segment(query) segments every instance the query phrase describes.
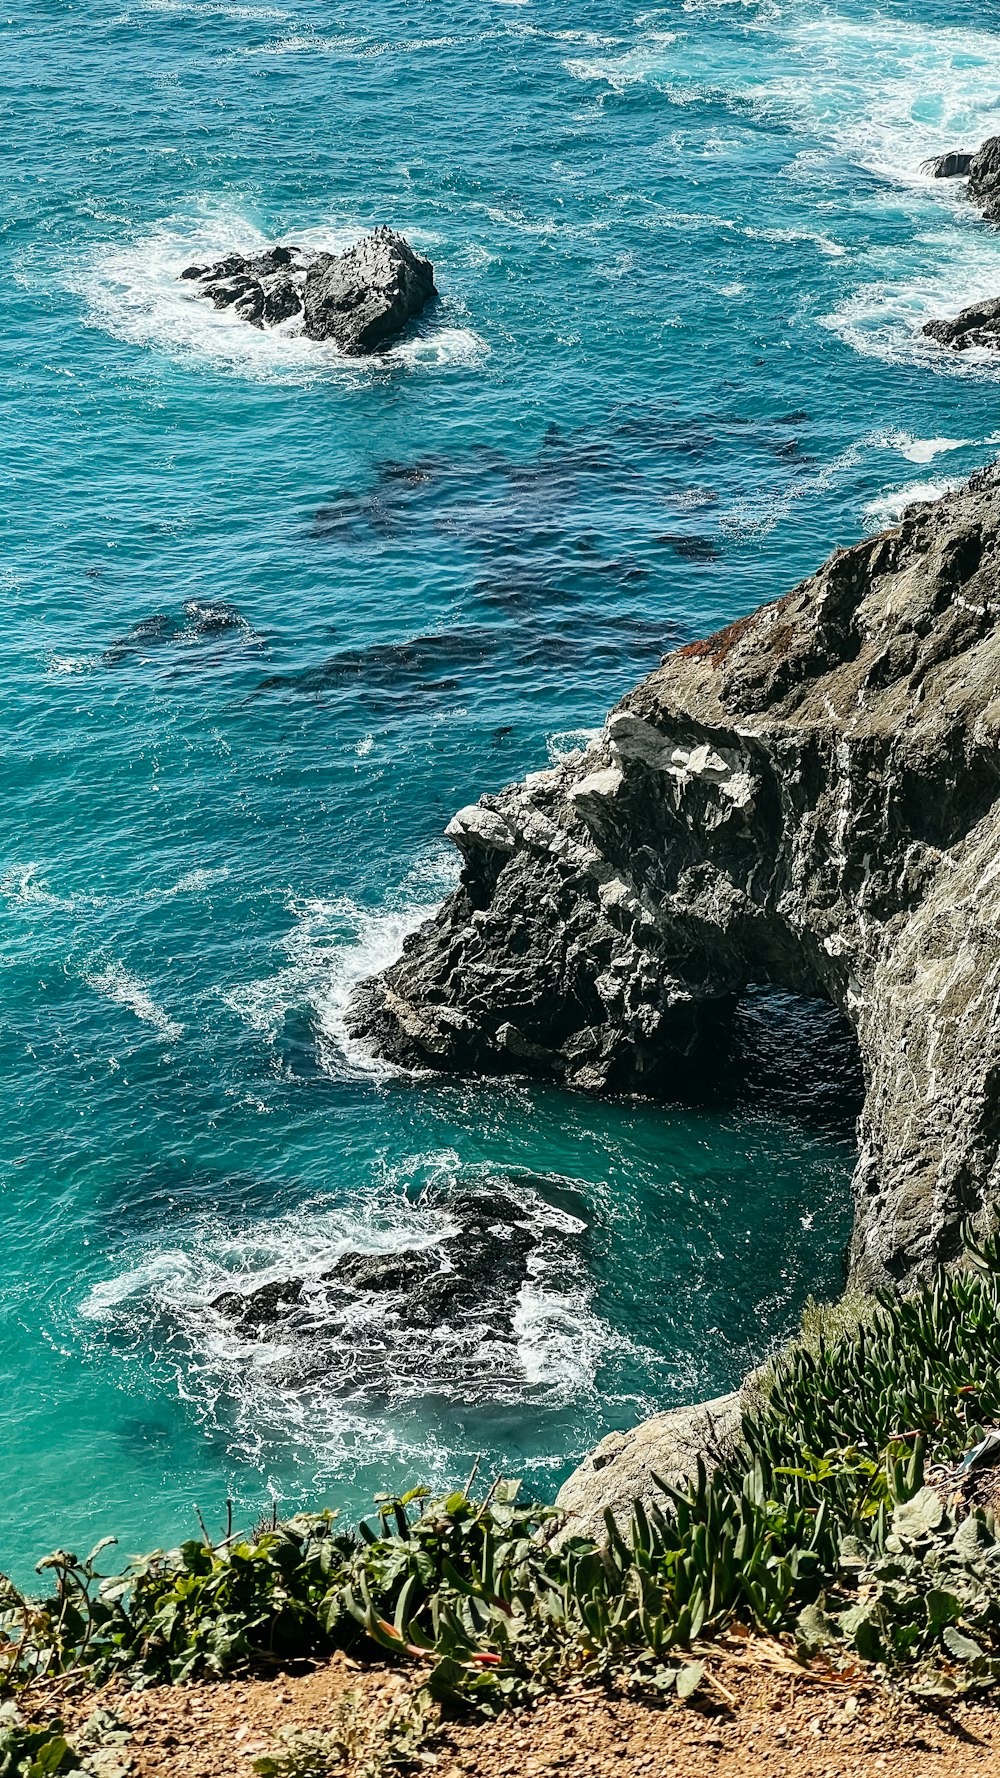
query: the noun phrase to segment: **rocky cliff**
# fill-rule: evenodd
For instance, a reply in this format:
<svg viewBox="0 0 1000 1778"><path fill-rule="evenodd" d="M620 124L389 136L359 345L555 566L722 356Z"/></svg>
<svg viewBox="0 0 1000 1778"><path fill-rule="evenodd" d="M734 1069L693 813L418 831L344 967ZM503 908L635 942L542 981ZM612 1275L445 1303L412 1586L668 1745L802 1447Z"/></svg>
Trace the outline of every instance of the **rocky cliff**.
<svg viewBox="0 0 1000 1778"><path fill-rule="evenodd" d="M910 509L896 528L835 553L814 577L716 635L678 650L610 714L601 737L585 752L458 813L447 831L465 860L459 887L391 968L359 989L351 1014L353 1030L400 1064L444 1070L538 1074L586 1091L669 1094L697 1062L700 1041L753 982L832 1000L856 1030L867 1083L856 1174L852 1272L856 1286L905 1285L959 1252L962 1219L988 1217L1000 1191L1000 627L1000 467L935 503Z"/></svg>

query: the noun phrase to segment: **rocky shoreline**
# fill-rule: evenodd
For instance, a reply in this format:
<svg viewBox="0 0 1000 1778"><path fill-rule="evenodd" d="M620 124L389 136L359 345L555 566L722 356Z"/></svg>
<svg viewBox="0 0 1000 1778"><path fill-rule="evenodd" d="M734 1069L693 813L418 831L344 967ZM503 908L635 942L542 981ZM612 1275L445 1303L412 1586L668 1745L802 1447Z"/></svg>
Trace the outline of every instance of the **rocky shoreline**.
<svg viewBox="0 0 1000 1778"><path fill-rule="evenodd" d="M697 1057L703 1033L719 1027L751 982L832 1001L854 1026L865 1074L850 1272L854 1288L906 1287L958 1253L964 1220L990 1218L998 1202L1000 879L994 865L1000 822L1000 629L1000 469L993 467L935 503L911 507L897 527L835 554L812 579L716 635L677 650L610 714L601 737L585 751L457 814L446 831L464 859L460 885L431 921L408 939L401 959L357 991L349 1016L353 1033L402 1066L549 1077L581 1091L667 1095Z"/></svg>
<svg viewBox="0 0 1000 1778"><path fill-rule="evenodd" d="M951 151L926 163L922 170L934 178L943 179L966 178L965 197L981 210L984 220L991 225L1000 225L1000 136L985 141L977 152ZM935 319L925 324L922 331L925 336L953 350L962 351L977 347L989 350L1000 350L1000 296L965 307L955 319Z"/></svg>

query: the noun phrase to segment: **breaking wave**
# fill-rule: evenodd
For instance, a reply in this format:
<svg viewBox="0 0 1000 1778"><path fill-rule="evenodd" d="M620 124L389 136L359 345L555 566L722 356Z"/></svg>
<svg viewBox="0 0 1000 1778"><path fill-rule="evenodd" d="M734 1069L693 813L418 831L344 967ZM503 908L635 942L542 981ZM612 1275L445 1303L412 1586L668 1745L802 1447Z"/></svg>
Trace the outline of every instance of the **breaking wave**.
<svg viewBox="0 0 1000 1778"><path fill-rule="evenodd" d="M526 1403L556 1412L593 1388L598 1361L622 1339L595 1313L585 1255L586 1222L546 1196L544 1181L460 1167L456 1154L446 1151L385 1171L342 1204L316 1197L283 1214L249 1222L206 1213L171 1231L168 1239L121 1256L120 1268L92 1288L79 1311L87 1340L96 1347L110 1341L119 1356L166 1376L206 1434L223 1440L230 1457L266 1471L292 1443L303 1460L341 1482L355 1474L359 1456L401 1453L429 1475L462 1446L466 1415L514 1408ZM476 1274L474 1314L455 1309L430 1328L409 1325L405 1291L373 1292L337 1280L336 1268L347 1256L435 1258L442 1243L463 1233L468 1217L479 1229L495 1214L499 1257L512 1228L528 1250L523 1282L510 1294ZM291 1280L302 1283L301 1305L272 1325L246 1325L231 1309ZM443 1261L445 1272L462 1263L462 1242Z"/></svg>
<svg viewBox="0 0 1000 1778"><path fill-rule="evenodd" d="M284 961L274 973L222 990L222 999L250 1028L273 1039L278 1035L288 1014L307 1007L314 1022L321 1066L337 1077L388 1077L401 1070L372 1056L348 1034L345 1021L348 1004L355 987L366 977L386 967L399 953L405 937L431 916L456 882L458 865L449 848L435 848L413 865L386 906L369 908L348 897L290 897L286 905L294 923L279 945Z"/></svg>

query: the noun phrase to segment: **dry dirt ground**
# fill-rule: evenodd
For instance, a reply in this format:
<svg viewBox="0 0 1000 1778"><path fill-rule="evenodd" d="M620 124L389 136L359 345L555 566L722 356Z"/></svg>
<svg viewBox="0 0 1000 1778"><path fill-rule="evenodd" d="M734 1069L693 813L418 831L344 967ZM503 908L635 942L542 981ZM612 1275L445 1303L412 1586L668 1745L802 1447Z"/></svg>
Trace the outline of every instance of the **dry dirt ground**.
<svg viewBox="0 0 1000 1778"><path fill-rule="evenodd" d="M549 1773L571 1778L771 1778L786 1774L803 1778L961 1778L1000 1771L1000 1709L980 1704L928 1710L864 1684L862 1677L822 1681L798 1672L774 1644L736 1641L712 1654L704 1686L688 1705L573 1688L495 1721L446 1719L414 1768L440 1778L534 1778ZM364 1755L373 1751L388 1712L405 1703L414 1686L413 1670L363 1666L339 1655L307 1672L81 1699L64 1715L79 1724L99 1702L132 1724L132 1738L123 1753L135 1778L253 1778L255 1758L280 1752L289 1731L349 1732L359 1756L332 1769L371 1776ZM378 1778L399 1768L375 1765Z"/></svg>

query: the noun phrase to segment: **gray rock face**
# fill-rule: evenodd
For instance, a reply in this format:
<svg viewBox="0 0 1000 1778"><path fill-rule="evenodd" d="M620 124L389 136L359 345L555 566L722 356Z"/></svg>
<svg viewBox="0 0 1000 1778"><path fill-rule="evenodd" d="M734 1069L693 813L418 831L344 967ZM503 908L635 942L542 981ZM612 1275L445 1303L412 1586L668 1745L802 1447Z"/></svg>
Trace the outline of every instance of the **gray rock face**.
<svg viewBox="0 0 1000 1778"><path fill-rule="evenodd" d="M954 320L933 320L925 325L922 331L927 336L960 352L978 346L1000 351L1000 297L966 307Z"/></svg>
<svg viewBox="0 0 1000 1778"><path fill-rule="evenodd" d="M968 177L966 196L981 208L987 220L1000 224L1000 135L986 140L976 152L952 151L924 162L920 170L936 178Z"/></svg>
<svg viewBox="0 0 1000 1778"><path fill-rule="evenodd" d="M585 1224L550 1200L561 1193L561 1181L515 1173L507 1182L496 1176L459 1191L436 1192L412 1205L412 1243L377 1252L345 1252L327 1271L260 1279L235 1277L227 1289L202 1306L200 1320L185 1327L200 1351L207 1341L234 1342L239 1364L253 1363L284 1384L321 1386L326 1393L379 1402L457 1400L465 1411L486 1400L519 1408L548 1386L535 1380L527 1367L522 1314L525 1292L574 1291L585 1279Z"/></svg>
<svg viewBox="0 0 1000 1778"><path fill-rule="evenodd" d="M310 261L297 247L276 246L257 256L231 255L211 265L187 267L179 276L200 286L197 293L210 299L216 308L230 308L260 330L303 315L305 334L316 341L332 340L351 357L374 353L401 331L436 296L431 263L417 255L400 234L379 227L341 255L321 254Z"/></svg>
<svg viewBox="0 0 1000 1778"><path fill-rule="evenodd" d="M257 256L230 255L210 266L189 266L180 275L182 280L194 281L200 285L199 293L211 299L216 308L231 307L257 329L275 325L301 312L305 263L300 250L294 247L276 246Z"/></svg>
<svg viewBox="0 0 1000 1778"><path fill-rule="evenodd" d="M460 1232L430 1246L387 1253L348 1253L319 1278L295 1278L270 1282L246 1294L227 1292L215 1299L211 1306L249 1332L287 1328L289 1315L307 1307L318 1286L332 1286L350 1298L377 1298L402 1326L428 1330L450 1317L473 1317L482 1322L498 1300L512 1317L516 1293L527 1277L528 1260L539 1240L526 1218L524 1206L498 1192L487 1199L468 1194L451 1200L450 1211L461 1224Z"/></svg>
<svg viewBox="0 0 1000 1778"><path fill-rule="evenodd" d="M403 329L408 321L421 313L436 294L431 263L417 255L399 233L380 227L340 256L320 255L309 268L304 291L305 333L314 340L332 339L347 354L355 356L374 352Z"/></svg>
<svg viewBox="0 0 1000 1778"><path fill-rule="evenodd" d="M952 151L924 162L921 167L921 171L934 178L944 178L963 177L968 175L974 155L971 151Z"/></svg>
<svg viewBox="0 0 1000 1778"><path fill-rule="evenodd" d="M725 1019L751 982L834 1001L855 1028L867 1085L854 1187L853 1282L857 1287L908 1283L959 1253L963 1218L983 1219L1000 1195L1000 473L995 466L936 503L910 508L897 528L836 553L812 579L711 638L676 651L611 713L601 738L585 752L458 813L448 831L464 857L460 886L431 921L408 939L400 961L359 989L349 1017L355 1033L404 1066L546 1076L592 1092L671 1093L706 1027Z"/></svg>
<svg viewBox="0 0 1000 1778"><path fill-rule="evenodd" d="M1000 223L1000 136L988 139L971 159L968 170L967 196L982 208L985 218L993 223Z"/></svg>
<svg viewBox="0 0 1000 1778"><path fill-rule="evenodd" d="M953 152L925 164L923 170L937 177L969 176L965 195L981 209L985 220L1000 226L1000 137L987 139L976 153ZM967 307L955 319L933 320L923 327L923 334L956 351L979 347L995 350L1000 349L1000 297Z"/></svg>
<svg viewBox="0 0 1000 1778"><path fill-rule="evenodd" d="M992 135L973 153L955 148L946 155L937 155L923 163L919 170L931 174L932 180L968 180L966 195L972 204L978 204L988 222L1000 222L1000 135Z"/></svg>
<svg viewBox="0 0 1000 1778"><path fill-rule="evenodd" d="M610 1433L584 1460L559 1491L555 1504L569 1515L568 1532L603 1540L606 1536L605 1511L610 1509L623 1532L627 1530L635 1500L663 1505L664 1498L656 1477L681 1492L695 1476L699 1457L710 1467L733 1448L741 1423L740 1394L735 1393L658 1415L625 1432Z"/></svg>

